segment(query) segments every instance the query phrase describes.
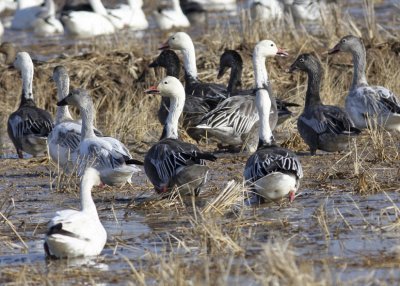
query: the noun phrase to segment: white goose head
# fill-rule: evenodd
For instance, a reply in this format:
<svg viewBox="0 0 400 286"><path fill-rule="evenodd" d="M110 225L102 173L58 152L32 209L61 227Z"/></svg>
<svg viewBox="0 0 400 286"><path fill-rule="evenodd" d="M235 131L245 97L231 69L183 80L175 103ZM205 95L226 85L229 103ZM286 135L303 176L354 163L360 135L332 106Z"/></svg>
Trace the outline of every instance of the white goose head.
<svg viewBox="0 0 400 286"><path fill-rule="evenodd" d="M288 56L288 53L286 52L282 49L277 47L277 46L273 41L269 40L263 40L258 43L257 44L254 49L254 54L257 56L264 58L278 56L284 56L282 57Z"/></svg>
<svg viewBox="0 0 400 286"><path fill-rule="evenodd" d="M22 73L31 70L33 70L33 63L31 59L31 58L27 52L19 52L16 57L14 63L14 67L20 71Z"/></svg>
<svg viewBox="0 0 400 286"><path fill-rule="evenodd" d="M177 32L169 37L166 43L161 46L160 49L170 49L177 50L194 49L193 43L191 38L187 33L183 32Z"/></svg>

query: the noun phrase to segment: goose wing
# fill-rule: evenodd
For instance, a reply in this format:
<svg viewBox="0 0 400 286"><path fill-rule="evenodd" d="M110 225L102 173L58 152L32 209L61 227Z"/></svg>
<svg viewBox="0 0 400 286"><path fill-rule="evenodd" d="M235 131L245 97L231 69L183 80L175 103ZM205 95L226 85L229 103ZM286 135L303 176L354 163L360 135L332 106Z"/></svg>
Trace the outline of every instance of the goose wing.
<svg viewBox="0 0 400 286"><path fill-rule="evenodd" d="M250 157L247 162L245 167L244 174L245 180L252 183L265 176L271 173L276 172L280 172L291 173L295 174L298 178L302 178L303 174L302 167L299 161L297 156L293 153L286 149L278 147L266 147L259 150Z"/></svg>

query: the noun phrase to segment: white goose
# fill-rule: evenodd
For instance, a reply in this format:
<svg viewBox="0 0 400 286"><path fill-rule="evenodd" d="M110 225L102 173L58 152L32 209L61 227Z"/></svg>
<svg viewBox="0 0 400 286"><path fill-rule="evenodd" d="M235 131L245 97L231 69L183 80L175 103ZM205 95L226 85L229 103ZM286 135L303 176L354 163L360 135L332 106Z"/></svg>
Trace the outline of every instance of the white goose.
<svg viewBox="0 0 400 286"><path fill-rule="evenodd" d="M283 1L286 6L288 11L290 11L296 24L303 21L318 21L322 20L322 14L326 11L327 7L325 1L309 0L285 0Z"/></svg>
<svg viewBox="0 0 400 286"><path fill-rule="evenodd" d="M85 170L80 183L80 199L81 207L80 211L68 209L57 212L55 217L48 223L48 231L45 238L44 247L46 255L52 258L68 258L92 256L99 255L104 247L107 239L107 234L105 229L99 219L96 207L91 196L92 187L101 184L99 173L95 168L89 168Z"/></svg>
<svg viewBox="0 0 400 286"><path fill-rule="evenodd" d="M79 147L81 136L82 123L73 119L69 111L68 106L58 106L56 116L54 128L48 137L48 144L49 154L52 160L63 170L68 173L72 171L76 163L79 156ZM53 79L57 86L57 93L58 101L60 101L68 95L69 91L69 77L66 68L63 66L58 66L54 68L53 75ZM94 132L99 136L103 135L96 128Z"/></svg>
<svg viewBox="0 0 400 286"><path fill-rule="evenodd" d="M15 147L18 154L19 158L23 158L23 151L34 156L43 155L47 150L47 137L53 127L53 122L50 114L45 110L38 108L34 102L32 85L34 70L32 61L28 53L24 52L18 53L14 62L14 66L20 71L22 78L22 88L21 101L18 109L9 116L7 127L8 134Z"/></svg>
<svg viewBox="0 0 400 286"><path fill-rule="evenodd" d="M89 0L89 2L93 10L94 11L68 11L63 14L61 18L66 28L70 34L82 37L88 37L108 34L112 34L117 30L123 27L122 21L113 16L110 15L104 7L100 0Z"/></svg>
<svg viewBox="0 0 400 286"><path fill-rule="evenodd" d="M44 8L42 12L38 14L36 20L34 20L32 24L35 35L42 36L46 36L56 34L60 34L64 33L64 29L62 24L56 17L56 8L53 0L46 0Z"/></svg>
<svg viewBox="0 0 400 286"><path fill-rule="evenodd" d="M247 6L250 10L252 20L264 21L268 21L268 22L281 19L283 17L284 13L284 4L277 0L251 0L247 2Z"/></svg>
<svg viewBox="0 0 400 286"><path fill-rule="evenodd" d="M259 117L259 139L258 150L247 160L244 172L244 177L251 190L255 192L261 200L274 200L289 196L290 201L294 200L295 194L299 187L299 181L303 176L302 167L296 155L288 150L275 145L273 136L269 121L271 105L270 95L268 89L264 87L268 84L262 72L255 72L256 91L256 101ZM258 53L267 54L278 54L279 51L274 42L268 40L264 40L257 44L256 48L259 49ZM253 69L257 70L256 65ZM254 66L256 61L253 61Z"/></svg>
<svg viewBox="0 0 400 286"><path fill-rule="evenodd" d="M80 89L75 89L66 97L57 103L58 106L72 105L79 107L82 119L81 141L79 147L80 162L79 171L79 175L88 166L92 166L100 172L101 181L105 184L113 186L120 186L125 184L126 182L131 183L131 176L141 170L133 164L141 164L133 159L125 145L116 139L111 137L99 137L95 134L93 125L94 113L94 108L92 99L86 90Z"/></svg>
<svg viewBox="0 0 400 286"><path fill-rule="evenodd" d="M123 25L128 27L132 30L142 30L147 29L149 25L145 15L142 9L143 4L141 0L127 0L128 4L119 4L117 8L111 9L107 9L107 12L112 16L122 21Z"/></svg>
<svg viewBox="0 0 400 286"><path fill-rule="evenodd" d="M153 12L155 19L156 22L159 28L163 30L166 30L174 28L189 27L190 23L188 19L183 12L180 6L179 0L171 0L172 2L172 8L160 8Z"/></svg>
<svg viewBox="0 0 400 286"><path fill-rule="evenodd" d="M19 3L17 9L14 14L11 24L11 29L16 30L28 30L33 28L33 24L39 14L44 13L42 12L46 10L45 9L44 3L36 3L36 5L30 5L29 7L28 3L22 2L24 3Z"/></svg>
<svg viewBox="0 0 400 286"><path fill-rule="evenodd" d="M389 131L400 131L400 101L394 93L385 87L379 86L370 86L367 81L365 72L366 68L366 53L364 45L361 39L351 35L349 35L342 38L334 48L329 51L329 55L339 52L346 52L352 54L353 58L354 70L353 80L348 94L346 98L345 105L346 110L357 128L363 129L369 126L369 120L373 124L377 124L385 129Z"/></svg>

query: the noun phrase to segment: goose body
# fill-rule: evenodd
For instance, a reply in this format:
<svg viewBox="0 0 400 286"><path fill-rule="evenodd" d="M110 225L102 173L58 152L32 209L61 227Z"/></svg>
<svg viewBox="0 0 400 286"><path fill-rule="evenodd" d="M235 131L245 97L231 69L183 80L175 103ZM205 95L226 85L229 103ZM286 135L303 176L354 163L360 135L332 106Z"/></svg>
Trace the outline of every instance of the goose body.
<svg viewBox="0 0 400 286"><path fill-rule="evenodd" d="M198 141L205 137L205 132L194 127L199 124L203 116L211 109L204 98L192 96L193 95L186 95L183 111L183 128L185 128L189 136ZM175 52L171 50L163 50L159 56L148 67L162 67L166 69L167 76L173 76L179 79L180 67L179 59ZM167 97L162 97L160 107L158 113L158 118L161 124L164 125L168 116L170 103L170 99Z"/></svg>
<svg viewBox="0 0 400 286"><path fill-rule="evenodd" d="M335 106L324 105L321 100L319 92L322 72L322 68L317 58L309 54L301 54L290 67L290 72L297 70L301 70L308 73L308 84L305 107L303 112L298 119L297 126L301 136L309 147L312 155L315 155L317 149L330 152L342 151L348 149L350 138L360 134L360 129L355 128L354 124L347 112L339 107Z"/></svg>
<svg viewBox="0 0 400 286"><path fill-rule="evenodd" d="M56 17L56 8L53 0L46 0L45 5L42 11L38 14L36 18L32 23L33 30L35 35L42 36L46 36L56 34L60 34L64 33L64 29L62 24Z"/></svg>
<svg viewBox="0 0 400 286"><path fill-rule="evenodd" d="M274 20L281 19L283 16L284 8L283 3L277 0L250 0L248 4L247 4L250 9L251 17L254 20L264 21L268 21L269 22Z"/></svg>
<svg viewBox="0 0 400 286"><path fill-rule="evenodd" d="M57 103L58 106L73 105L79 107L82 118L81 140L79 146L79 174L82 175L82 171L89 166L96 168L100 174L101 181L105 184L113 186L120 186L126 183L131 183L131 179L132 175L140 170L136 165L128 163L133 159L128 150L121 142L114 138L110 137L99 137L95 134L93 126L94 109L92 100L87 91L82 89L75 89L66 97Z"/></svg>
<svg viewBox="0 0 400 286"><path fill-rule="evenodd" d="M206 21L206 12L207 12L202 5L194 0L180 0L180 5L183 12L186 16L191 24L204 24Z"/></svg>
<svg viewBox="0 0 400 286"><path fill-rule="evenodd" d="M208 168L205 164L205 160L213 160L217 159L213 155L206 153L202 153L197 146L182 141L178 139L178 121L184 107L185 93L183 86L176 77L168 76L161 81L157 87L153 87L146 91L148 93L161 93L162 96L166 96L170 98L170 111L164 127L163 133L160 141L151 147L145 157L144 166L146 174L154 186L156 192L161 193L166 193L175 187L179 188L180 193L197 195L206 181L208 172Z"/></svg>
<svg viewBox="0 0 400 286"><path fill-rule="evenodd" d="M81 178L80 187L80 192L81 210L66 210L58 211L55 217L51 219L48 225L48 231L45 238L44 247L47 256L57 258L68 258L94 256L99 255L104 247L107 239L107 233L99 219L97 211L91 195L91 191L92 187L101 183L100 177L98 171L93 168L87 168Z"/></svg>
<svg viewBox="0 0 400 286"><path fill-rule="evenodd" d="M327 8L325 1L309 0L284 0L286 6L291 13L293 17L295 22L298 23L304 21L318 21L322 20L322 14Z"/></svg>
<svg viewBox="0 0 400 286"><path fill-rule="evenodd" d="M58 106L54 128L50 133L48 137L48 148L51 159L67 173L71 172L77 162L79 155L79 147L81 139L82 122L73 119L69 111L68 106ZM69 77L66 69L62 66L57 66L53 72L53 79L56 83L57 87L58 102L62 100L69 94ZM93 130L97 136L101 136L101 132L95 129Z"/></svg>
<svg viewBox="0 0 400 286"><path fill-rule="evenodd" d="M107 12L112 16L116 18L121 20L123 25L128 27L132 30L142 30L147 29L149 25L144 13L142 9L142 1L134 0L127 0L128 4L119 4L116 8L112 9L107 9Z"/></svg>
<svg viewBox="0 0 400 286"><path fill-rule="evenodd" d="M365 72L366 66L366 53L364 45L359 38L350 35L342 38L338 44L328 52L332 54L339 52L347 52L352 54L353 58L354 70L353 81L345 101L345 107L357 128L362 129L366 128L372 124L373 126L377 125L389 131L400 131L400 100L393 92L386 88L381 86L370 86L367 81Z"/></svg>
<svg viewBox="0 0 400 286"><path fill-rule="evenodd" d="M47 149L47 137L53 127L52 116L46 111L37 107L34 101L33 96L32 88L33 74L34 70L32 61L28 53L24 52L21 52L17 54L14 65L21 73L23 83L22 90L21 101L18 110L11 114L8 119L7 130L9 136L15 147L18 154L19 158L23 158L23 151L34 156L43 155Z"/></svg>
<svg viewBox="0 0 400 286"><path fill-rule="evenodd" d="M296 155L290 151L274 144L274 140L269 122L271 103L270 97L268 89L262 88L257 90L256 99L256 104L259 115L259 142L257 151L247 159L244 171L244 178L249 188L257 194L261 199L274 200L282 198L288 195L290 200L293 200L303 174L301 165ZM265 56L275 54L279 51L274 42L267 40L259 42L256 46L257 52ZM262 73L256 72L255 75L256 87L262 87L268 83L266 78Z"/></svg>
<svg viewBox="0 0 400 286"><path fill-rule="evenodd" d="M185 73L185 88L186 94L191 95L197 97L204 97L211 109L215 108L218 103L227 97L227 91L226 87L220 84L212 83L205 83L198 80L197 75L197 69L196 62L195 49L192 41L189 35L184 32L178 32L169 37L166 43L162 45L161 49L167 49L180 50L183 56L183 61Z"/></svg>
<svg viewBox="0 0 400 286"><path fill-rule="evenodd" d="M41 4L37 3L36 5L28 6L23 5L19 5L17 9L14 14L11 24L11 29L16 30L28 30L33 28L33 23L37 20L37 16L44 12L45 10L45 6Z"/></svg>
<svg viewBox="0 0 400 286"><path fill-rule="evenodd" d="M88 37L109 34L111 34L124 26L123 22L118 18L114 16L109 14L102 4L100 0L89 0L90 5L93 11L89 11L83 10L79 11L71 10L64 12L61 19L67 30L70 34L82 37Z"/></svg>
<svg viewBox="0 0 400 286"><path fill-rule="evenodd" d="M160 8L153 12L154 16L156 22L158 27L163 30L166 30L174 28L180 28L189 27L190 23L188 19L181 9L180 5L179 0L172 0L172 8Z"/></svg>

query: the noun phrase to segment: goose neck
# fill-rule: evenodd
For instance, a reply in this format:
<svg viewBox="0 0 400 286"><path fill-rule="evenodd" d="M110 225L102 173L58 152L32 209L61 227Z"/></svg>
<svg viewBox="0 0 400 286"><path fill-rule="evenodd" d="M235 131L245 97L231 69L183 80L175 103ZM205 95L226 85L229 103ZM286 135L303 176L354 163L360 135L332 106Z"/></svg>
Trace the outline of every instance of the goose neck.
<svg viewBox="0 0 400 286"><path fill-rule="evenodd" d="M256 104L259 116L259 139L260 145L271 145L274 140L272 132L269 121L270 112L271 108L271 102L269 94L266 89L259 89L256 94Z"/></svg>
<svg viewBox="0 0 400 286"><path fill-rule="evenodd" d="M97 217L98 215L97 210L92 197L91 192L92 189L95 184L95 179L85 174L82 177L80 185L80 195L81 207L81 211L95 215Z"/></svg>
<svg viewBox="0 0 400 286"><path fill-rule="evenodd" d="M231 67L230 77L227 89L228 92L230 93L234 92L237 88L238 84L240 84L241 83L242 67L236 66L232 66L234 67Z"/></svg>
<svg viewBox="0 0 400 286"><path fill-rule="evenodd" d="M353 63L354 67L354 71L352 85L351 89L354 89L361 85L368 85L366 78L366 53L365 48L361 43L359 46L355 47L352 51Z"/></svg>
<svg viewBox="0 0 400 286"><path fill-rule="evenodd" d="M264 87L269 85L268 73L267 72L265 62L266 58L264 57L259 56L257 50L255 50L253 58L253 65L255 80L256 84L256 88Z"/></svg>
<svg viewBox="0 0 400 286"><path fill-rule="evenodd" d="M80 107L80 111L82 119L82 123L81 136L83 139L92 138L96 137L93 126L94 111L93 104L91 103Z"/></svg>
<svg viewBox="0 0 400 286"><path fill-rule="evenodd" d="M68 79L64 79L57 82L57 95L58 101L60 101L66 97L68 95L69 91L69 81ZM68 106L58 106L56 116L56 124L69 120L72 120L72 117L69 111L69 110Z"/></svg>
<svg viewBox="0 0 400 286"><path fill-rule="evenodd" d="M166 75L168 76L172 76L178 78L179 78L180 68L179 63L171 62L166 67Z"/></svg>
<svg viewBox="0 0 400 286"><path fill-rule="evenodd" d="M183 59L184 67L185 71L192 77L197 79L197 75L196 59L194 46L192 42L185 47L185 48L181 50L183 55Z"/></svg>
<svg viewBox="0 0 400 286"><path fill-rule="evenodd" d="M320 91L321 76L321 72L318 68L318 70L313 70L311 69L307 71L308 75L308 85L306 94L305 107L315 106L316 105L321 104Z"/></svg>
<svg viewBox="0 0 400 286"><path fill-rule="evenodd" d="M108 14L107 11L103 5L101 1L102 0L89 0L90 5L95 13L105 16L109 15Z"/></svg>
<svg viewBox="0 0 400 286"><path fill-rule="evenodd" d="M161 139L169 138L174 139L178 139L178 128L179 118L183 110L184 104L185 102L184 91L182 87L183 95L184 96L174 97L170 98L169 114L168 114Z"/></svg>
<svg viewBox="0 0 400 286"><path fill-rule="evenodd" d="M33 72L33 65L28 64L26 65L25 65L21 71L22 81L22 97L26 100L33 100L33 92L32 87L34 70Z"/></svg>

